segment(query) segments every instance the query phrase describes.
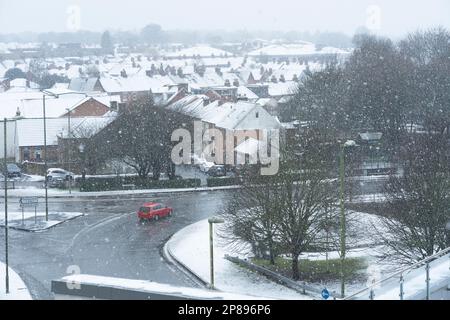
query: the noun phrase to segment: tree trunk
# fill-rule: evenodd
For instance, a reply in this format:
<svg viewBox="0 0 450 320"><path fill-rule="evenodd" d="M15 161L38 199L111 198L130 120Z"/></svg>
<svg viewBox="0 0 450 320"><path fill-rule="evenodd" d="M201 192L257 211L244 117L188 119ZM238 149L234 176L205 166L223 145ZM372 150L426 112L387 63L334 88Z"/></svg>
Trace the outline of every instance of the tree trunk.
<svg viewBox="0 0 450 320"><path fill-rule="evenodd" d="M176 176L176 168L174 163L170 162L168 165L168 174L169 180L174 180Z"/></svg>
<svg viewBox="0 0 450 320"><path fill-rule="evenodd" d="M272 241L269 241L269 247L270 263L271 265L275 265L275 257L273 245Z"/></svg>
<svg viewBox="0 0 450 320"><path fill-rule="evenodd" d="M297 254L292 254L292 278L295 280L299 280L300 276L299 275L299 268L298 264L299 260L299 255Z"/></svg>
<svg viewBox="0 0 450 320"><path fill-rule="evenodd" d="M157 164L154 164L152 173L153 173L152 179L156 181L160 180L161 171L161 167L159 163L155 163Z"/></svg>

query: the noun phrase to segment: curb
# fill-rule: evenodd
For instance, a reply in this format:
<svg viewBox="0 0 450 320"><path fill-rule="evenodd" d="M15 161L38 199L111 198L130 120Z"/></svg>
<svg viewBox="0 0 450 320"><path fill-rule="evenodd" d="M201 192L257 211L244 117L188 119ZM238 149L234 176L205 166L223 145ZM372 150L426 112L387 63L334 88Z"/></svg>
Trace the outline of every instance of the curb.
<svg viewBox="0 0 450 320"><path fill-rule="evenodd" d="M206 287L204 288L211 289L208 282L206 281L197 274L178 259L176 257L172 252L169 246L169 242L171 241L173 236L171 236L166 242L162 248L161 252L162 256L168 263L172 265L188 277L192 281L196 284L201 287ZM214 288L215 291L221 291Z"/></svg>

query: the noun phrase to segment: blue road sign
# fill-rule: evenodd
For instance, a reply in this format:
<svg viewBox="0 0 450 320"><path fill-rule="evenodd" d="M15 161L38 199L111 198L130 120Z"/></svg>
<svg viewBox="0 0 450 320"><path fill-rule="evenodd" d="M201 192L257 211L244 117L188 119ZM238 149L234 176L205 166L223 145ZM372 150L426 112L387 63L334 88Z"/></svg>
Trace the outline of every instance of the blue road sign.
<svg viewBox="0 0 450 320"><path fill-rule="evenodd" d="M321 294L323 298L323 299L327 300L330 296L330 293L329 292L326 288L322 290Z"/></svg>

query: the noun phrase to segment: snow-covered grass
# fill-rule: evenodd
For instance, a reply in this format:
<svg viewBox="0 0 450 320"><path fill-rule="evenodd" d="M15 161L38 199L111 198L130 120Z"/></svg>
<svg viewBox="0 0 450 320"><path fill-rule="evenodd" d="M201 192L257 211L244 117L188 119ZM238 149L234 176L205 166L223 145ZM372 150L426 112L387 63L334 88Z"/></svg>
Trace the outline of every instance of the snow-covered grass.
<svg viewBox="0 0 450 320"><path fill-rule="evenodd" d="M242 268L224 258L225 254L236 255L231 249L224 245L219 243L221 241L215 241L214 265L215 267L215 287L226 292L231 292L248 295L278 299L312 299L311 297L299 294L295 291L273 282L265 277ZM179 261L180 261L206 282L209 282L210 273L209 264L210 259L209 254L209 226L207 220L204 220L189 226L175 234L167 243L167 247L172 255Z"/></svg>
<svg viewBox="0 0 450 320"><path fill-rule="evenodd" d="M10 228L27 231L37 232L41 232L60 224L84 215L83 213L75 212L49 212L49 220L45 222L45 212L37 212L35 217L35 213L28 210L24 212L22 222L22 212L8 212L8 225ZM5 225L4 212L0 212L0 226L4 227Z"/></svg>
<svg viewBox="0 0 450 320"><path fill-rule="evenodd" d="M5 276L6 266L4 263L0 262L0 300L32 300L31 296L28 289L23 281L20 277L12 268L8 267L9 279L9 287L10 291L9 294L6 294L5 280Z"/></svg>
<svg viewBox="0 0 450 320"><path fill-rule="evenodd" d="M386 249L376 242L376 228L381 229L383 217L365 213L351 211L347 211L348 231L348 250L346 254L346 258L358 259L367 266L359 271L360 276L346 280L346 290L347 294L359 291L395 271L392 266L379 260L378 255ZM280 285L273 283L264 277L242 268L223 258L225 254L232 256L238 256L242 258L251 258L252 254L245 245L239 246L240 252L236 252L236 247L231 248L220 241L220 237L216 235L215 242L215 251L216 287L222 290L254 295L262 294L267 297L287 299L305 299L309 298ZM209 233L207 221L201 221L186 228L174 235L167 245L173 255L206 282L209 282ZM314 260L339 259L340 255L337 247L327 252L309 252L301 255L300 259ZM334 292L340 292L340 279L310 283L317 287L325 287Z"/></svg>

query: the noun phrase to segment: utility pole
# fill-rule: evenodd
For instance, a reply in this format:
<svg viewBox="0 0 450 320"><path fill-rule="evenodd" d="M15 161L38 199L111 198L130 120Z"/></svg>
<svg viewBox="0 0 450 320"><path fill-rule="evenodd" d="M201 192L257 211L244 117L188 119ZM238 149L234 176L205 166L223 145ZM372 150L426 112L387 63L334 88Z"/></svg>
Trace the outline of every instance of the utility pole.
<svg viewBox="0 0 450 320"><path fill-rule="evenodd" d="M44 130L44 161L45 181L45 209L45 213L46 221L48 221L48 182L47 169L48 171L47 164L47 155L46 126L46 95L47 94L43 93L43 110Z"/></svg>
<svg viewBox="0 0 450 320"><path fill-rule="evenodd" d="M70 173L71 169L71 164L70 166L71 158L71 111L70 109L66 109L68 110L68 170ZM69 175L69 179L68 183L69 187L69 194L71 194L71 181L72 177L73 176Z"/></svg>
<svg viewBox="0 0 450 320"><path fill-rule="evenodd" d="M340 244L341 272L341 297L343 298L345 294L345 265L346 243L346 222L344 201L345 193L344 185L345 179L345 148L345 144L341 144L340 149L340 164L339 168L340 178L340 232L341 230L340 239Z"/></svg>
<svg viewBox="0 0 450 320"><path fill-rule="evenodd" d="M210 288L214 290L214 261L213 248L214 244L213 239L213 230L214 232L213 225L215 224L219 224L224 223L223 219L213 217L213 218L208 219L209 226L209 230L210 254Z"/></svg>
<svg viewBox="0 0 450 320"><path fill-rule="evenodd" d="M8 174L7 167L7 120L8 119L4 118L4 186L5 208L5 263L6 267L5 274L5 282L6 294L9 294L9 262L8 241L8 228L9 230L8 221L8 206L7 199L8 191L7 178Z"/></svg>
<svg viewBox="0 0 450 320"><path fill-rule="evenodd" d="M341 269L340 271L341 275L341 297L343 298L345 294L345 269L346 247L346 226L345 203L344 205L345 197L345 152L346 148L357 147L356 143L352 140L349 140L344 143L340 143L340 161L339 165L340 185L340 247Z"/></svg>

